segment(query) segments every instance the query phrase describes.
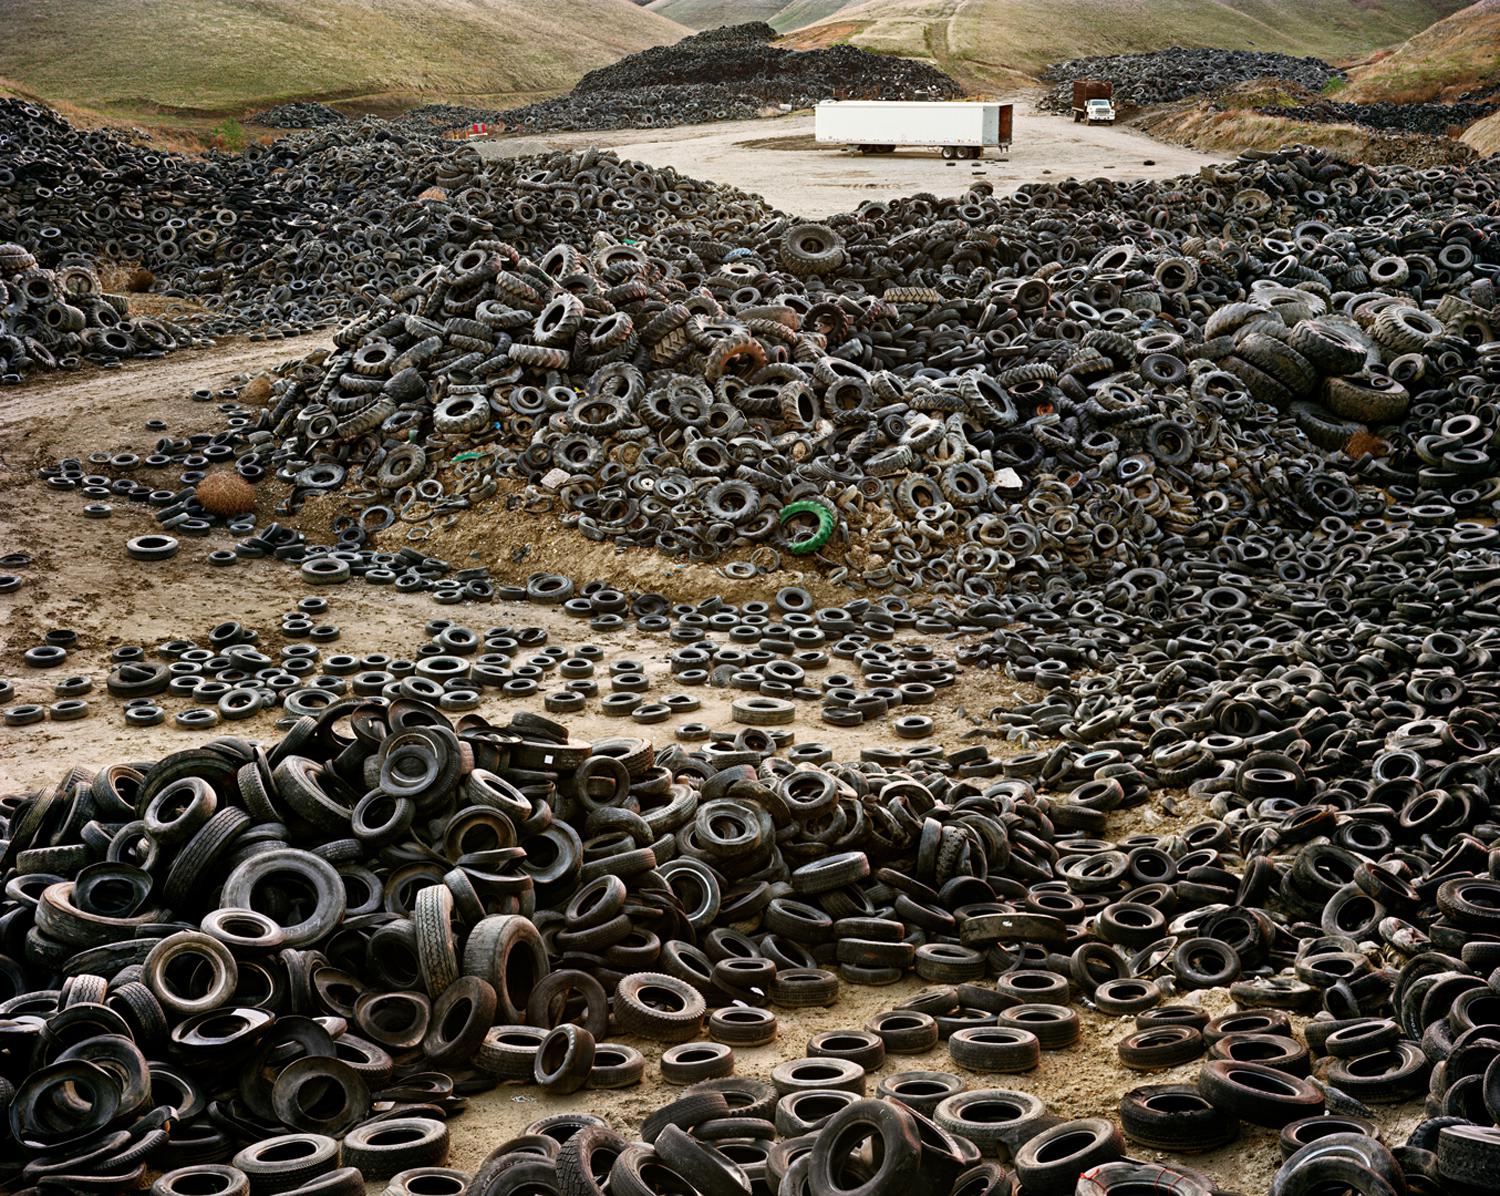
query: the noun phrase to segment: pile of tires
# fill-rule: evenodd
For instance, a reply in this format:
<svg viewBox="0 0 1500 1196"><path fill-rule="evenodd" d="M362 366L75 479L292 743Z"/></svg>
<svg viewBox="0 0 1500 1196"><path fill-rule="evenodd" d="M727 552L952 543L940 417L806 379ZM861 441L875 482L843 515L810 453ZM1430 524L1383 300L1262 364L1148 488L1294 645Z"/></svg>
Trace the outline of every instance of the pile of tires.
<svg viewBox="0 0 1500 1196"><path fill-rule="evenodd" d="M0 384L15 384L34 371L77 368L83 361L107 366L132 357L159 357L179 347L203 345L204 341L179 324L146 316L131 316L126 296L105 293L95 272L86 262L65 263L54 270L41 268L31 250L14 243L0 243Z"/></svg>
<svg viewBox="0 0 1500 1196"><path fill-rule="evenodd" d="M303 498L358 487L403 520L445 510L516 476L585 536L707 560L764 547L783 552L815 527L781 515L797 502L823 505L831 548L865 582L982 598L1027 577L1107 577L1167 545L1204 548L1245 519L1276 532L1339 511L1378 510L1388 486L1437 487L1467 511L1488 509L1491 462L1480 423L1434 467L1431 437L1468 420L1494 388L1495 222L1474 205L1496 189L1492 171L1370 170L1307 151L1284 151L1167 185L1058 184L999 199L982 187L949 202L926 196L872 205L819 225L762 217L752 202L594 153L552 156L519 173L520 196L492 236L458 235L421 279L387 293L335 336L336 351L286 374L267 409L228 435L245 468L282 478ZM625 225L681 198L722 221L688 220L634 244L597 231L584 249L560 240L529 251L547 230L604 219L594 188L628 182L637 192L618 216ZM361 548L364 531L345 523L339 548ZM1384 220L1417 189L1427 206Z"/></svg>
<svg viewBox="0 0 1500 1196"><path fill-rule="evenodd" d="M759 117L770 106L810 107L829 97L866 100L957 99L963 94L956 81L932 65L899 56L875 54L847 44L811 51L788 50L771 45L778 35L769 25L757 22L706 31L672 44L653 47L586 74L568 95L513 109L473 115L472 119L527 132L659 127ZM455 116L429 108L412 113L414 119L450 120Z"/></svg>
<svg viewBox="0 0 1500 1196"><path fill-rule="evenodd" d="M1397 103L1386 101L1363 104L1320 100L1315 103L1256 109L1260 113L1296 121L1312 121L1320 123L1349 123L1390 132L1422 134L1444 138L1453 127L1464 128L1497 110L1494 103Z"/></svg>
<svg viewBox="0 0 1500 1196"><path fill-rule="evenodd" d="M278 129L307 129L344 123L348 120L343 114L323 104L314 102L293 102L274 106L247 118L249 123L264 127Z"/></svg>
<svg viewBox="0 0 1500 1196"><path fill-rule="evenodd" d="M1208 48L1173 48L1154 52L1087 57L1051 64L1040 74L1043 79L1056 84L1038 104L1044 110L1067 112L1072 105L1072 80L1090 78L1112 82L1114 103L1141 106L1172 101L1195 95L1213 95L1250 80L1266 78L1285 80L1317 93L1331 82L1348 78L1342 70L1314 57L1296 57L1280 53Z"/></svg>
<svg viewBox="0 0 1500 1196"><path fill-rule="evenodd" d="M1309 718L1279 737L1217 737L1196 768L1237 811L1169 833L1107 838L1105 818L1183 780L1191 753L1124 735L1034 758L992 757L983 746L866 750L858 763L781 757L782 740L753 726L690 750L629 737L583 742L546 717L520 713L503 726L401 696L334 701L267 746L228 736L146 763L71 770L56 788L5 797L0 979L1 1180L9 1186L126 1187L157 1171L156 1192L356 1193L371 1179L408 1193L570 1190L579 1174L627 1192L642 1173L660 1190L845 1191L855 1173L943 1193L1164 1191L1212 1196L1215 1180L1186 1163L1140 1164L1125 1145L1177 1154L1230 1144L1247 1124L1276 1131L1284 1161L1271 1190L1483 1192L1500 1145L1494 974L1500 952L1488 720L1414 720L1373 762L1381 790L1360 791ZM451 1118L496 1085L533 1085L559 1095L640 1084L648 1069L642 1046L661 1050L662 1079L689 1087L627 1127L574 1111L547 1118L494 1148L474 1173L447 1169ZM1121 1063L1143 1073L1199 1062L1190 1080L1126 1088L1115 1106L1069 1120L997 1077L1060 1066L1082 1031L1076 1003L1119 1019ZM822 1033L766 1075L736 1074L736 1054L777 1040L784 1012L838 1004L843 987L891 985L913 972L928 984L863 1023ZM1385 1142L1368 1109L1425 1096L1426 1112L1399 1147ZM1238 1008L1215 1018L1175 993L1226 989Z"/></svg>

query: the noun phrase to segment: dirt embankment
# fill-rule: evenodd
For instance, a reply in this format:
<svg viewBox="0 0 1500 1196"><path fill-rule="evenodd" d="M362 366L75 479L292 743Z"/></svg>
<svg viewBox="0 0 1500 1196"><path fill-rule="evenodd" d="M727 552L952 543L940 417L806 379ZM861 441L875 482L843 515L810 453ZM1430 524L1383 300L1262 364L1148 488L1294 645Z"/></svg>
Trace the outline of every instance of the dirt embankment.
<svg viewBox="0 0 1500 1196"><path fill-rule="evenodd" d="M1238 86L1212 100L1196 99L1154 107L1138 114L1132 123L1153 137L1208 153L1235 154L1248 150L1274 151L1291 144L1303 144L1325 149L1349 160L1376 165L1398 164L1425 167L1465 163L1475 157L1475 149L1456 138L1423 134L1390 132L1341 121L1325 122L1275 115L1274 109L1315 103L1316 95L1277 81L1264 80Z"/></svg>

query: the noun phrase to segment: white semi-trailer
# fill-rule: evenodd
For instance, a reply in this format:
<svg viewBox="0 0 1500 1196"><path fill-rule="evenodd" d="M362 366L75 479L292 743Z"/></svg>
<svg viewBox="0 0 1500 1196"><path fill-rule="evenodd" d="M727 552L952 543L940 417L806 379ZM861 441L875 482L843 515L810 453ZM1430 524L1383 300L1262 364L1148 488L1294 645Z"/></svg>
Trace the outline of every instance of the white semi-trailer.
<svg viewBox="0 0 1500 1196"><path fill-rule="evenodd" d="M938 147L945 159L979 159L987 148L1008 150L1012 140L1013 106L1009 104L965 102L826 101L817 105L815 112L815 138L817 142L849 145L864 153L889 153L900 147Z"/></svg>

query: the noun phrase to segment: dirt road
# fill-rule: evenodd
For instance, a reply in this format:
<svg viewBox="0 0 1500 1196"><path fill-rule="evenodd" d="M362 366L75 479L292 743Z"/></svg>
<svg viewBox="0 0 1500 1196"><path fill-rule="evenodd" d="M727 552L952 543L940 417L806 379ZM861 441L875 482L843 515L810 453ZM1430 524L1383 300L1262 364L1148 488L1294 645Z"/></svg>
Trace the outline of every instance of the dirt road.
<svg viewBox="0 0 1500 1196"><path fill-rule="evenodd" d="M502 158L597 144L653 166L672 166L686 173L760 194L780 210L808 217L822 217L849 210L868 199L883 200L925 191L949 197L984 179L999 193L1010 193L1025 184L1067 178L1155 179L1190 173L1221 159L1154 140L1128 127L1075 125L1068 117L1039 112L1029 98L1015 96L1015 142L1007 161L992 155L977 162L946 162L934 151L900 151L892 155L864 156L842 148L816 145L811 114L664 129L510 136L474 143L483 157Z"/></svg>

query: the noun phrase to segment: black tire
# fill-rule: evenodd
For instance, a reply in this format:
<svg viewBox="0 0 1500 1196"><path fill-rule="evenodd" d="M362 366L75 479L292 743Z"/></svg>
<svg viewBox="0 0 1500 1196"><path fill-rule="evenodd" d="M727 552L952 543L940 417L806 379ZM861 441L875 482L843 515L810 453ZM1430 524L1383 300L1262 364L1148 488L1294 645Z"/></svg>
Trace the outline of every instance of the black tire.
<svg viewBox="0 0 1500 1196"><path fill-rule="evenodd" d="M1242 966L1240 958L1232 945L1210 937L1193 937L1180 942L1172 954L1171 963L1174 972L1186 987L1205 989L1227 986L1238 978Z"/></svg>
<svg viewBox="0 0 1500 1196"><path fill-rule="evenodd" d="M564 1094L575 1092L587 1083L595 1055L595 1040L588 1031L577 1025L566 1023L555 1028L542 1040L533 1062L533 1079L540 1086L549 1091Z"/></svg>
<svg viewBox="0 0 1500 1196"><path fill-rule="evenodd" d="M982 1163L959 1175L949 1196L1013 1196L1014 1182L1012 1175L997 1163Z"/></svg>
<svg viewBox="0 0 1500 1196"><path fill-rule="evenodd" d="M1117 1049L1121 1063L1132 1069L1146 1071L1159 1070L1179 1065L1201 1057L1205 1049L1205 1042L1200 1032L1190 1026L1153 1026L1135 1032L1119 1042Z"/></svg>
<svg viewBox="0 0 1500 1196"><path fill-rule="evenodd" d="M1276 379L1237 355L1231 355L1220 362L1220 367L1240 380L1255 399L1263 403L1282 408L1289 406L1296 396Z"/></svg>
<svg viewBox="0 0 1500 1196"><path fill-rule="evenodd" d="M1394 1196L1406 1190L1401 1164L1379 1140L1363 1133L1332 1133L1300 1149L1284 1162L1273 1181L1271 1189L1272 1196L1314 1196L1318 1193L1345 1189L1366 1196Z"/></svg>
<svg viewBox="0 0 1500 1196"><path fill-rule="evenodd" d="M1450 1126L1439 1132L1437 1154L1439 1175L1454 1182L1471 1185L1477 1190L1490 1190L1500 1172L1500 1128L1475 1126Z"/></svg>
<svg viewBox="0 0 1500 1196"><path fill-rule="evenodd" d="M323 1174L289 1191L285 1196L365 1196L365 1178L358 1169L346 1166Z"/></svg>
<svg viewBox="0 0 1500 1196"><path fill-rule="evenodd" d="M159 940L146 956L142 968L142 980L156 997L165 1011L184 1017L207 1012L227 1004L232 997L238 982L238 966L232 952L220 941L198 931L183 931ZM188 956L202 961L196 971L209 973L206 985L195 976L195 985L204 990L197 994L178 991L169 977L169 969Z"/></svg>
<svg viewBox="0 0 1500 1196"><path fill-rule="evenodd" d="M338 1059L302 1057L281 1068L272 1087L271 1104L280 1123L295 1131L340 1137L366 1117L371 1103L371 1094L365 1079L348 1064ZM339 1095L338 1103L330 1107L326 1093L335 1089ZM323 1091L315 1101L308 1100L303 1093Z"/></svg>
<svg viewBox="0 0 1500 1196"><path fill-rule="evenodd" d="M498 1079L529 1080L533 1074L535 1056L549 1030L518 1024L491 1026L475 1053L473 1062L476 1069Z"/></svg>
<svg viewBox="0 0 1500 1196"><path fill-rule="evenodd" d="M608 1033L609 1003L602 985L594 976L580 970L562 969L545 974L533 987L526 1006L526 1023L550 1030L560 1024L574 1001L582 1001L583 1009L575 1021L598 1040Z"/></svg>
<svg viewBox="0 0 1500 1196"><path fill-rule="evenodd" d="M648 1144L654 1143L661 1131L670 1125L676 1125L689 1130L704 1122L729 1117L731 1107L722 1090L717 1090L712 1086L727 1084L729 1079L706 1081L690 1089L677 1099L660 1108L645 1118L640 1126L640 1138ZM737 1110L736 1115L760 1116L762 1106L756 1104L757 1113L751 1114ZM770 1105L764 1105L764 1113L769 1114L774 1107L774 1088Z"/></svg>
<svg viewBox="0 0 1500 1196"><path fill-rule="evenodd" d="M592 1089L612 1089L632 1086L641 1082L644 1076L645 1062L644 1056L636 1049L623 1044L611 1043L597 1043L593 1065L589 1074L587 1086Z"/></svg>
<svg viewBox="0 0 1500 1196"><path fill-rule="evenodd" d="M793 1091L816 1089L827 1089L849 1091L863 1096L866 1090L867 1080L864 1068L846 1059L823 1057L788 1061L777 1066L771 1071L771 1082L782 1097Z"/></svg>
<svg viewBox="0 0 1500 1196"><path fill-rule="evenodd" d="M1081 1173L1095 1166L1123 1158L1123 1142L1119 1131L1108 1119L1094 1118L1064 1122L1034 1136L1017 1150L1014 1161L1016 1173L1027 1196L1070 1196Z"/></svg>
<svg viewBox="0 0 1500 1196"><path fill-rule="evenodd" d="M1002 1148L1013 1153L1020 1145L1045 1127L1049 1119L1045 1103L1033 1094L1000 1089L978 1089L953 1094L940 1101L931 1116L946 1131L972 1141L985 1155L994 1155Z"/></svg>
<svg viewBox="0 0 1500 1196"><path fill-rule="evenodd" d="M615 992L614 1012L616 1020L624 1032L661 1042L681 1042L694 1038L700 1033L707 1006L703 995L684 981L662 973L638 973L621 980Z"/></svg>
<svg viewBox="0 0 1500 1196"><path fill-rule="evenodd" d="M912 1190L919 1172L922 1150L916 1123L901 1106L874 1100L859 1100L843 1109L825 1124L814 1145L808 1169L812 1191L820 1193L838 1192L846 1196L892 1196ZM875 1157L880 1159L876 1172L861 1184L845 1174L852 1154L871 1138L879 1139Z"/></svg>
<svg viewBox="0 0 1500 1196"><path fill-rule="evenodd" d="M556 1173L558 1184L564 1196L603 1196L603 1183L620 1157L629 1147L630 1142L608 1126L590 1126L581 1129L562 1144L556 1159Z"/></svg>
<svg viewBox="0 0 1500 1196"><path fill-rule="evenodd" d="M793 225L782 236L780 250L783 265L793 273L801 276L829 274L843 265L846 259L845 243L842 237L827 225L812 223Z"/></svg>
<svg viewBox="0 0 1500 1196"><path fill-rule="evenodd" d="M1314 321L1302 321L1291 327L1286 344L1323 375L1344 375L1356 373L1365 366L1366 358L1365 346L1351 332L1335 324L1325 324Z"/></svg>
<svg viewBox="0 0 1500 1196"><path fill-rule="evenodd" d="M357 1168L368 1179L386 1179L400 1171L419 1166L443 1165L448 1158L449 1134L447 1123L433 1118L417 1117L400 1117L367 1123L352 1130L343 1140L344 1164Z"/></svg>
<svg viewBox="0 0 1500 1196"><path fill-rule="evenodd" d="M1303 396L1311 393L1319 381L1319 374L1308 361L1283 341L1259 332L1251 332L1238 342L1235 352L1239 357L1278 381L1295 395Z"/></svg>
<svg viewBox="0 0 1500 1196"><path fill-rule="evenodd" d="M1322 1114L1290 1123L1282 1128L1279 1137L1279 1146L1284 1161L1307 1145L1330 1134L1341 1133L1363 1134L1372 1138L1377 1137L1377 1129L1373 1122L1363 1118L1334 1114ZM1430 1145L1421 1145L1415 1130L1408 1140L1406 1147L1430 1151ZM1438 1128L1432 1131L1431 1145L1435 1145Z"/></svg>
<svg viewBox="0 0 1500 1196"><path fill-rule="evenodd" d="M693 1190L705 1196L750 1196L751 1188L750 1181L744 1171L713 1146L699 1142L681 1128L674 1125L665 1128L654 1144L658 1156L675 1172L689 1182Z"/></svg>
<svg viewBox="0 0 1500 1196"><path fill-rule="evenodd" d="M1321 1111L1324 1104L1323 1094L1310 1082L1257 1064L1215 1060L1204 1064L1199 1073L1198 1087L1203 1096L1218 1108L1252 1123L1278 1129L1291 1122Z"/></svg>
<svg viewBox="0 0 1500 1196"><path fill-rule="evenodd" d="M883 1065L886 1055L885 1042L873 1032L862 1030L833 1030L814 1035L808 1042L807 1053L809 1057L831 1057L847 1059L857 1064L869 1072L877 1070Z"/></svg>
<svg viewBox="0 0 1500 1196"><path fill-rule="evenodd" d="M686 1096L705 1096L724 1099L727 1112L721 1115L767 1121L771 1120L779 1097L774 1086L765 1080L753 1077L727 1077L695 1084L687 1090ZM679 1119L678 1124L687 1124Z"/></svg>
<svg viewBox="0 0 1500 1196"><path fill-rule="evenodd" d="M446 885L436 884L417 890L411 917L417 938L417 950L423 983L430 997L435 1000L460 976L457 941L453 926L454 902L453 894Z"/></svg>
<svg viewBox="0 0 1500 1196"><path fill-rule="evenodd" d="M841 1109L861 1098L856 1093L834 1090L806 1090L787 1094L778 1101L773 1127L781 1137L793 1138L816 1132Z"/></svg>
<svg viewBox="0 0 1500 1196"><path fill-rule="evenodd" d="M1029 1031L1036 1037L1043 1050L1063 1049L1077 1041L1081 1032L1081 1022L1077 1012L1063 1005L1034 1003L1015 1006L997 1015L998 1026Z"/></svg>
<svg viewBox="0 0 1500 1196"><path fill-rule="evenodd" d="M966 1085L962 1078L950 1073L918 1070L894 1073L881 1079L877 1086L877 1096L903 1104L924 1116L931 1117L942 1102L947 1098L965 1091Z"/></svg>
<svg viewBox="0 0 1500 1196"><path fill-rule="evenodd" d="M877 1015L866 1023L865 1029L877 1035L883 1040L887 1052L891 1054L913 1054L924 1053L936 1045L939 1035L939 1028L935 1018L928 1014L910 1010L892 1010Z"/></svg>
<svg viewBox="0 0 1500 1196"><path fill-rule="evenodd" d="M439 1068L459 1068L467 1066L495 1021L497 998L491 984L472 976L462 976L449 986L435 1003L429 1027L421 1046L422 1053L433 1066Z"/></svg>
<svg viewBox="0 0 1500 1196"><path fill-rule="evenodd" d="M219 1164L198 1164L179 1168L161 1175L151 1186L151 1196L249 1196L250 1188L248 1177L236 1167Z"/></svg>
<svg viewBox="0 0 1500 1196"><path fill-rule="evenodd" d="M773 1004L785 1008L800 1008L830 1005L837 1001L839 992L839 979L834 973L819 968L792 968L779 971L771 986L770 997Z"/></svg>
<svg viewBox="0 0 1500 1196"><path fill-rule="evenodd" d="M1431 1064L1417 1043L1402 1041L1388 1048L1352 1058L1337 1060L1329 1069L1327 1077L1330 1084L1363 1102L1371 1104L1399 1103L1427 1091L1427 1079Z"/></svg>
<svg viewBox="0 0 1500 1196"><path fill-rule="evenodd" d="M1155 1006L1161 999L1161 990L1154 982L1130 977L1125 977L1106 981L1096 988L1093 995L1095 1004L1101 1012L1114 1016L1122 1016L1138 1014Z"/></svg>
<svg viewBox="0 0 1500 1196"><path fill-rule="evenodd" d="M517 915L495 915L484 919L472 927L465 941L462 959L463 973L486 981L494 988L497 1000L497 1016L506 1022L519 1023L526 1019L532 993L549 969L547 950L535 925L530 919Z"/></svg>
<svg viewBox="0 0 1500 1196"><path fill-rule="evenodd" d="M660 1066L662 1078L670 1084L686 1085L729 1075L734 1071L734 1053L728 1045L714 1043L686 1042L671 1047L661 1055Z"/></svg>
<svg viewBox="0 0 1500 1196"><path fill-rule="evenodd" d="M1032 1070L1040 1064L1041 1046L1037 1036L1028 1030L997 1026L982 1026L959 1029L948 1038L948 1053L955 1064L971 1071L986 1073L1014 1073Z"/></svg>
<svg viewBox="0 0 1500 1196"><path fill-rule="evenodd" d="M316 900L313 910L299 923L282 927L285 947L301 947L319 940L331 932L343 921L347 904L346 892L343 881L331 864L312 853L292 848L275 848L248 858L236 866L225 881L219 904L224 907L255 909L254 893L278 874L291 873L315 892Z"/></svg>
<svg viewBox="0 0 1500 1196"><path fill-rule="evenodd" d="M230 1164L248 1177L252 1191L258 1196L288 1191L340 1166L340 1146L338 1141L323 1135L307 1134L287 1134L263 1139L244 1148L233 1157Z"/></svg>
<svg viewBox="0 0 1500 1196"><path fill-rule="evenodd" d="M1356 436L1369 431L1364 423L1336 418L1329 410L1318 404L1310 402L1300 402L1293 405L1291 410L1298 426L1313 444L1330 452L1340 451Z"/></svg>
<svg viewBox="0 0 1500 1196"><path fill-rule="evenodd" d="M1375 341L1394 354L1419 353L1444 333L1443 324L1435 315L1410 306L1392 304L1381 311L1370 330L1370 334Z"/></svg>
<svg viewBox="0 0 1500 1196"><path fill-rule="evenodd" d="M1120 1120L1124 1133L1131 1141L1156 1150L1185 1152L1208 1151L1233 1141L1239 1134L1239 1122L1234 1116L1214 1106L1191 1085L1169 1084L1138 1087L1125 1093L1120 1100Z"/></svg>
<svg viewBox="0 0 1500 1196"><path fill-rule="evenodd" d="M1336 414L1344 418L1372 425L1388 424L1400 420L1410 406L1411 398L1405 387L1386 375L1374 374L1367 376L1330 377L1326 380L1322 398L1326 406Z"/></svg>
<svg viewBox="0 0 1500 1196"><path fill-rule="evenodd" d="M714 1011L709 1017L707 1025L709 1037L714 1041L734 1047L752 1047L764 1045L775 1040L778 1028L778 1019L772 1011L750 1006L728 1006Z"/></svg>

